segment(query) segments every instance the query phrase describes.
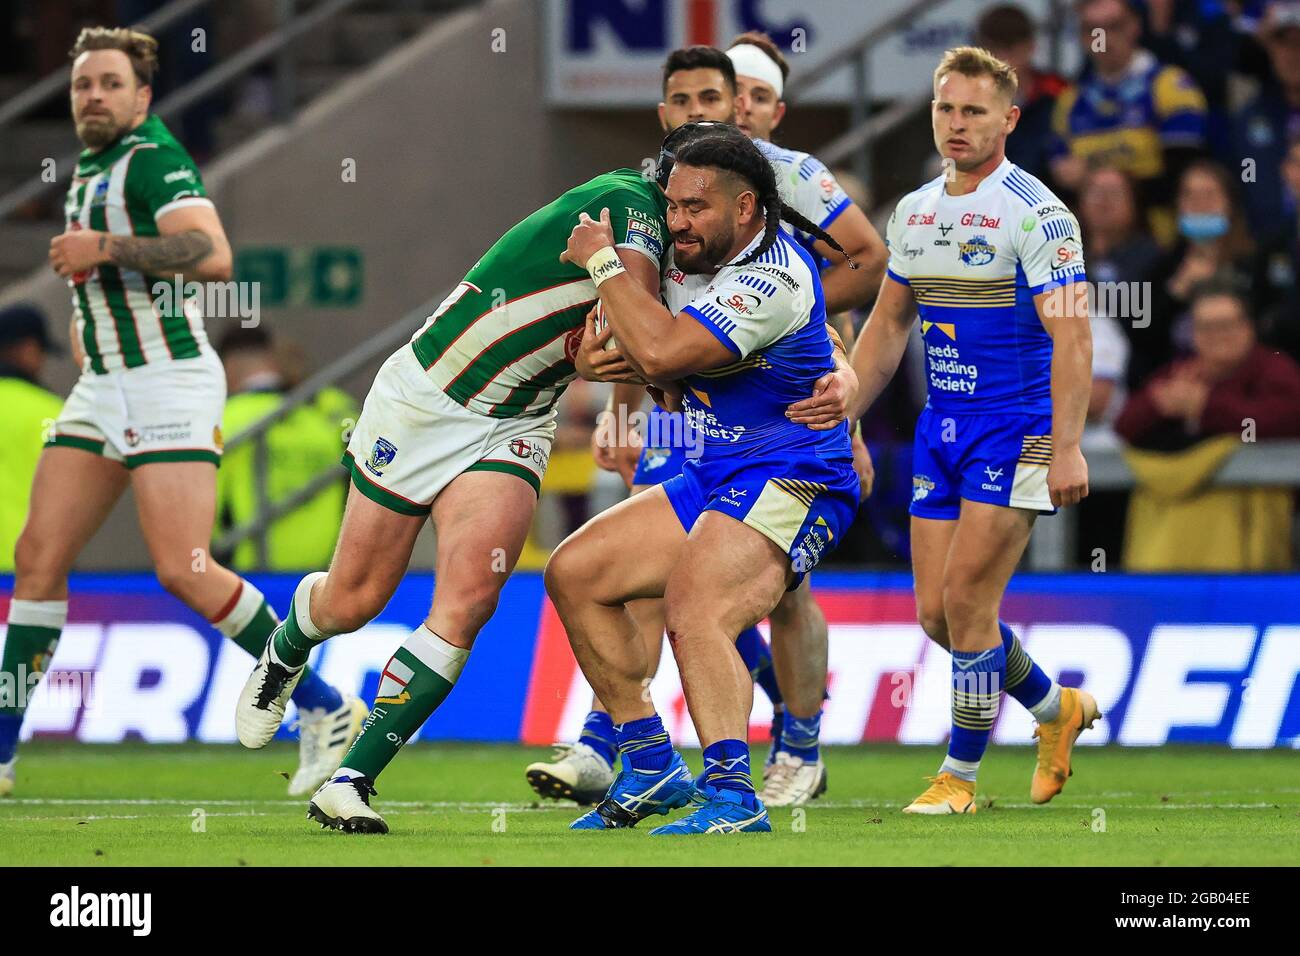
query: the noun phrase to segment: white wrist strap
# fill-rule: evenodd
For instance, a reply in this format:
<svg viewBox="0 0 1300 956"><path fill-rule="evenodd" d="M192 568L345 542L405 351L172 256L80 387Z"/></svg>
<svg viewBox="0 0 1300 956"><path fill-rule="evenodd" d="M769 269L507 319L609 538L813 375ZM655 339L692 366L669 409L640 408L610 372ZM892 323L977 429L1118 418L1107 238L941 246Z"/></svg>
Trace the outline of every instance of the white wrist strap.
<svg viewBox="0 0 1300 956"><path fill-rule="evenodd" d="M613 277L627 272L616 250L611 246L606 246L599 250L590 257L586 264L586 268L594 283L597 288L605 281Z"/></svg>

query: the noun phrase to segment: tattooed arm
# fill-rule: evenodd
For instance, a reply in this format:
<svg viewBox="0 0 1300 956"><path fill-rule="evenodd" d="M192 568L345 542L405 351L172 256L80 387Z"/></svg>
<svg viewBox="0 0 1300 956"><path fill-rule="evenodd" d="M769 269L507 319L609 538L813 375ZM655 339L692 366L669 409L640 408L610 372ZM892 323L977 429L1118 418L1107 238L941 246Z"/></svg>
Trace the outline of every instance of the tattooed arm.
<svg viewBox="0 0 1300 956"><path fill-rule="evenodd" d="M232 275L232 253L218 215L212 206L195 206L180 207L158 219L159 237L124 236L89 230L68 231L51 240L50 261L56 272L66 277L106 263L160 277L181 274L186 280L209 281L227 281Z"/></svg>

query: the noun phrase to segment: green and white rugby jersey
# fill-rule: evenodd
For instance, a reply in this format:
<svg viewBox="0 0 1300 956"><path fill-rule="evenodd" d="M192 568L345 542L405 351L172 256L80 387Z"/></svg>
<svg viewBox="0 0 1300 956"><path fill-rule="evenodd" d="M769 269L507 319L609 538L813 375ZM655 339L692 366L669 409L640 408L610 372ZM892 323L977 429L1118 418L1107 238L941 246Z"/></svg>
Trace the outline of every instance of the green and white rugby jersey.
<svg viewBox="0 0 1300 956"><path fill-rule="evenodd" d="M494 244L415 335L410 344L431 379L449 398L473 411L496 418L542 415L550 410L576 373L574 364L586 314L597 300L596 288L583 267L558 260L582 211L599 220L602 208L608 207L617 247L636 250L661 269L666 245L666 199L657 184L631 169L620 169L597 177L569 191L513 227Z"/></svg>
<svg viewBox="0 0 1300 956"><path fill-rule="evenodd" d="M193 160L157 116L150 116L140 125L100 152L82 151L65 204L66 228L105 231L116 235L158 237L157 219L175 209L191 205L212 205ZM72 276L73 304L78 336L86 356L84 370L98 373L197 356L209 350L198 297L156 296L150 291L160 282L174 288L175 276L155 277L109 264Z"/></svg>

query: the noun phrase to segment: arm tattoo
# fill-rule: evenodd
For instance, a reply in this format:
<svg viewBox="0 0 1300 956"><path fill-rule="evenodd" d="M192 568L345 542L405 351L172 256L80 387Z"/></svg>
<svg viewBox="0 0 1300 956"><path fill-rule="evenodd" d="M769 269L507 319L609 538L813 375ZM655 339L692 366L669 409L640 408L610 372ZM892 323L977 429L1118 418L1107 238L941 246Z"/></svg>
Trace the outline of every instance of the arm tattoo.
<svg viewBox="0 0 1300 956"><path fill-rule="evenodd" d="M165 275L178 272L182 273L201 262L211 254L214 248L212 238L200 230L195 229L174 235L151 237L136 237L114 236L110 238L109 252L112 263L118 266L153 275Z"/></svg>

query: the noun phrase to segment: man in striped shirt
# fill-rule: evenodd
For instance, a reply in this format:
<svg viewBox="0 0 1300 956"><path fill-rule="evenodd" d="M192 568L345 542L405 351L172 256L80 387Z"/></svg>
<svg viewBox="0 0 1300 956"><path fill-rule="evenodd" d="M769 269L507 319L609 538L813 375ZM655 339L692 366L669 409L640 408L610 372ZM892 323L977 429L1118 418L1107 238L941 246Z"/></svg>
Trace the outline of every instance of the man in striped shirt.
<svg viewBox="0 0 1300 956"><path fill-rule="evenodd" d="M149 114L158 45L152 37L126 29L86 28L72 50L71 105L78 136L84 145L65 203L66 229L50 243L50 263L72 290L72 342L83 372L45 438L25 527L15 548L16 574L1 665L10 685L31 688L49 663L68 616L68 574L77 557L129 484L135 495L141 527L161 584L255 657L262 652L277 617L257 588L207 556L212 531L225 390L224 372L205 335L198 301L154 293L155 286L229 280L232 254L216 210L190 157L158 118ZM339 693L312 673L294 695L301 717L303 762L290 785L290 793L310 792L335 768L366 714L359 700ZM15 752L27 695L0 702L0 796L13 790Z"/></svg>

